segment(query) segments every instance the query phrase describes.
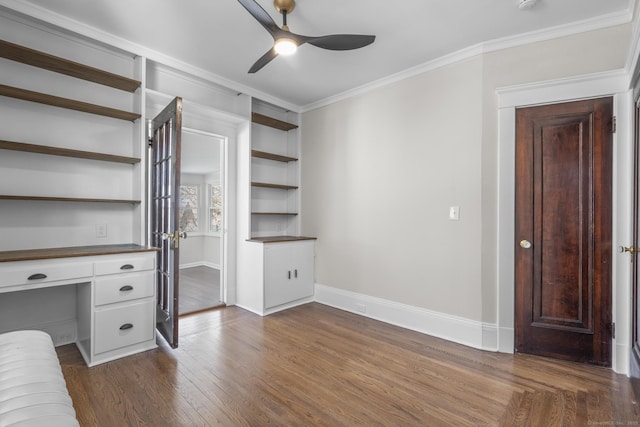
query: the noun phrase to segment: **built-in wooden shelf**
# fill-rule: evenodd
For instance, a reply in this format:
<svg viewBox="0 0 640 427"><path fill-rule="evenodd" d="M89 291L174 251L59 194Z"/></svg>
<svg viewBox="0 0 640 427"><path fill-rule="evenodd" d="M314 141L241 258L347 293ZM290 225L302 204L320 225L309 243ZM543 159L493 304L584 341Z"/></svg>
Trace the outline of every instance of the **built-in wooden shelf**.
<svg viewBox="0 0 640 427"><path fill-rule="evenodd" d="M125 111L103 106L51 95L5 85L0 85L0 96L4 96L42 104L74 110L123 120L132 121L139 119L141 115L136 113Z"/></svg>
<svg viewBox="0 0 640 427"><path fill-rule="evenodd" d="M252 237L246 241L252 242L265 243L271 243L288 242L308 240L317 240L317 237L297 236L269 236L265 237Z"/></svg>
<svg viewBox="0 0 640 427"><path fill-rule="evenodd" d="M75 62L35 50L14 44L6 41L0 40L0 56L8 59L62 74L122 90L133 93L140 87L141 83L140 81L132 79Z"/></svg>
<svg viewBox="0 0 640 427"><path fill-rule="evenodd" d="M58 156L78 158L103 161L118 163L133 164L139 163L141 159L137 158L113 155L108 154L84 151L69 149L47 146L32 144L10 141L0 140L0 149L10 150L15 151L35 153Z"/></svg>
<svg viewBox="0 0 640 427"><path fill-rule="evenodd" d="M57 202L69 202L92 203L123 203L138 204L142 202L140 200L122 199L93 198L77 198L63 197L41 196L4 195L0 195L0 200L34 201Z"/></svg>
<svg viewBox="0 0 640 427"><path fill-rule="evenodd" d="M286 163L299 160L297 158L286 156L276 154L257 150L252 150L252 157L265 159L282 162Z"/></svg>
<svg viewBox="0 0 640 427"><path fill-rule="evenodd" d="M277 129L285 131L293 130L299 127L296 125L254 112L252 115L252 122Z"/></svg>
<svg viewBox="0 0 640 427"><path fill-rule="evenodd" d="M159 251L159 248L142 246L135 244L115 244L111 245L101 245L51 248L33 249L9 251L0 251L0 262L7 262L37 260L88 256L133 253L155 251Z"/></svg>
<svg viewBox="0 0 640 427"><path fill-rule="evenodd" d="M287 216L294 216L298 215L298 213L282 212L252 212L252 215L263 215L270 216L268 215L276 216L280 215Z"/></svg>
<svg viewBox="0 0 640 427"><path fill-rule="evenodd" d="M291 190L299 188L296 186L270 183L258 182L252 182L251 185L255 187L272 188L276 189Z"/></svg>

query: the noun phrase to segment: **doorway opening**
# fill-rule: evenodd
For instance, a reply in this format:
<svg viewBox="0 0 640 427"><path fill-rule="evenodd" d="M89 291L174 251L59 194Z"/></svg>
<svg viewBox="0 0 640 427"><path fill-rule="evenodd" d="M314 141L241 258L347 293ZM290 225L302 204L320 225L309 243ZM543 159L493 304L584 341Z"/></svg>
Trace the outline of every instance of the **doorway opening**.
<svg viewBox="0 0 640 427"><path fill-rule="evenodd" d="M223 251L224 229L223 225L224 157L225 137L211 133L183 127L182 134L179 214L180 229L188 235L180 244L179 289L179 316L200 312L225 306L224 298Z"/></svg>

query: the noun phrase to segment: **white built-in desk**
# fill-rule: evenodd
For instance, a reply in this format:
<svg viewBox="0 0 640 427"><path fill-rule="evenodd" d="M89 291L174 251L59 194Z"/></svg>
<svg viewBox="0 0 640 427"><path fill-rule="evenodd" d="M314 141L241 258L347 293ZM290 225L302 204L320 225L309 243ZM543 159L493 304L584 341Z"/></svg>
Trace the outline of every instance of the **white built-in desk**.
<svg viewBox="0 0 640 427"><path fill-rule="evenodd" d="M89 367L156 347L155 332L155 271L156 249L130 244L12 251L0 252L0 332L21 329L40 329L49 333L57 345L75 342Z"/></svg>

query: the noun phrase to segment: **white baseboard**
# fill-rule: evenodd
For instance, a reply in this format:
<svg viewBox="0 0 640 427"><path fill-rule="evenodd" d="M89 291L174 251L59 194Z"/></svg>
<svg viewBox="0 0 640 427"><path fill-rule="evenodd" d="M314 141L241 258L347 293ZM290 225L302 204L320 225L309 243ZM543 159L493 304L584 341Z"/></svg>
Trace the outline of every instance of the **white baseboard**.
<svg viewBox="0 0 640 427"><path fill-rule="evenodd" d="M497 326L464 318L441 313L421 308L322 285L315 284L315 301L327 305L343 310L405 328L447 340L483 350L494 351L498 350Z"/></svg>
<svg viewBox="0 0 640 427"><path fill-rule="evenodd" d="M257 310L252 307L247 306L242 304L233 304L236 306L251 312L260 316L265 316L281 311L295 307L301 305L316 301L312 295L311 297L307 297L274 307L271 307L263 311Z"/></svg>
<svg viewBox="0 0 640 427"><path fill-rule="evenodd" d="M497 351L505 353L515 353L515 332L514 328L503 327L498 329L498 336Z"/></svg>
<svg viewBox="0 0 640 427"><path fill-rule="evenodd" d="M220 270L220 265L209 262L201 261L199 262L187 263L179 265L179 269L191 268L194 267L205 266L211 268Z"/></svg>
<svg viewBox="0 0 640 427"><path fill-rule="evenodd" d="M612 368L616 373L623 374L628 376L630 373L631 360L630 349L628 345L624 344L620 344L616 343L614 347L613 364Z"/></svg>

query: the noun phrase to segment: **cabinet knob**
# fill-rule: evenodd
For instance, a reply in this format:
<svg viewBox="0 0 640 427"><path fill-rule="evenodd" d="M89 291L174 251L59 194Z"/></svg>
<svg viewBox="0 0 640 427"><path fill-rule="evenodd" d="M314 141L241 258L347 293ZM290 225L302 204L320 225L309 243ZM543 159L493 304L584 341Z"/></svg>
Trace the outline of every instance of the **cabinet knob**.
<svg viewBox="0 0 640 427"><path fill-rule="evenodd" d="M126 286L122 286L119 290L122 292L129 291L133 290L133 286L129 285L124 285Z"/></svg>
<svg viewBox="0 0 640 427"><path fill-rule="evenodd" d="M133 328L133 324L129 323L126 323L119 327L120 330L127 330Z"/></svg>
<svg viewBox="0 0 640 427"><path fill-rule="evenodd" d="M28 277L28 280L36 280L48 278L47 277L46 275L41 273L36 273L38 274L34 274Z"/></svg>
<svg viewBox="0 0 640 427"><path fill-rule="evenodd" d="M129 270L134 269L134 266L130 264L125 264L120 267L121 270Z"/></svg>

